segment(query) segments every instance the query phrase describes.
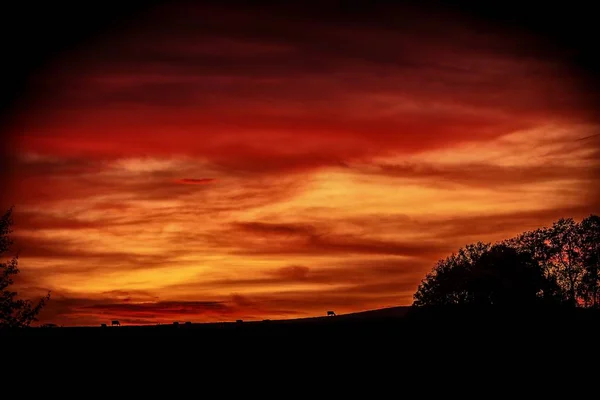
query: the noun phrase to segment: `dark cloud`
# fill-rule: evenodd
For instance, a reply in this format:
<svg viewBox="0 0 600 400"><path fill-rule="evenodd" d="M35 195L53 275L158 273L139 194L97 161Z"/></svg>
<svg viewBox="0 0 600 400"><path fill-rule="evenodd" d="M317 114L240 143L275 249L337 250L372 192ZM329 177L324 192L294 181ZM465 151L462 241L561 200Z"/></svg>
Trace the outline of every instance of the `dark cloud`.
<svg viewBox="0 0 600 400"><path fill-rule="evenodd" d="M67 294L53 293L51 300L44 309L39 320L68 325L95 325L117 319L123 323L144 324L163 322L169 323L173 321L192 320L197 321L208 316L225 317L231 318L236 308L226 302L214 301L155 301L139 303L128 301L124 302L117 298L112 297L110 293L106 293L100 296L90 297L76 297Z"/></svg>
<svg viewBox="0 0 600 400"><path fill-rule="evenodd" d="M15 227L20 233L24 230L33 230L35 231L44 230L60 229L69 230L92 229L98 226L97 222L93 221L87 221L60 215L46 215L38 212L15 210ZM109 220L104 223L114 223L117 221Z"/></svg>
<svg viewBox="0 0 600 400"><path fill-rule="evenodd" d="M208 184L213 182L217 179L211 178L203 178L199 179L191 178L184 178L176 181L177 183L186 184L196 185L201 184Z"/></svg>
<svg viewBox="0 0 600 400"><path fill-rule="evenodd" d="M50 238L46 239L19 233L15 238L15 242L11 251L18 254L20 259L25 263L31 259L55 260L54 266L49 270L39 270L39 275L62 273L86 273L101 270L125 268L134 269L165 268L174 261L176 254L160 254L146 255L137 253L133 251L95 250L89 250L95 247L104 248L89 240L66 239ZM78 265L62 264L63 261L81 261Z"/></svg>
<svg viewBox="0 0 600 400"><path fill-rule="evenodd" d="M50 99L44 107L49 116L43 128L30 125L20 140L25 147L62 155L85 154L93 158L113 158L126 154L163 154L184 153L207 158L216 166L239 173L271 173L312 169L392 152L410 153L467 141L486 140L548 121L592 119L591 107L564 67L552 57L541 57L536 39L499 30L478 32L462 18L442 12L432 16L431 10L399 7L395 13L377 14L377 24L359 12L336 16L309 7L290 14L288 7L257 8L191 7L173 5L139 19L129 30L97 42L31 83Z"/></svg>
<svg viewBox="0 0 600 400"><path fill-rule="evenodd" d="M212 312L227 313L229 310L228 306L222 302L200 301L164 301L153 303L141 303L137 304L133 303L96 304L83 307L83 309L90 309L103 312L125 315L142 316L166 315L199 314L207 312Z"/></svg>
<svg viewBox="0 0 600 400"><path fill-rule="evenodd" d="M418 164L382 164L375 173L396 177L416 180L421 184L433 185L442 187L455 186L462 186L486 188L492 184L497 188L519 187L536 183L570 180L578 176L583 181L595 181L599 179L594 175L590 175L588 166L567 166L558 163L541 165L525 166L521 165L515 166L505 166L481 163L473 164L447 165L431 165L420 163Z"/></svg>
<svg viewBox="0 0 600 400"><path fill-rule="evenodd" d="M279 224L273 223L251 222L241 222L234 225L234 229L237 229L242 232L245 233L270 236L270 235L285 236L311 236L316 235L314 226L302 224Z"/></svg>
<svg viewBox="0 0 600 400"><path fill-rule="evenodd" d="M271 271L266 271L261 275L253 277L240 276L227 279L205 280L169 286L169 290L175 292L182 290L188 291L193 290L230 290L235 291L249 288L255 291L267 291L275 290L280 291L288 285L305 285L309 287L315 284L355 286L376 284L388 282L392 282L396 285L401 285L401 282L416 282L432 267L433 263L427 260L403 259L380 259L374 258L370 260L356 261L344 261L335 266L310 267L295 265L282 267Z"/></svg>
<svg viewBox="0 0 600 400"><path fill-rule="evenodd" d="M436 255L449 250L443 242L427 241L386 241L351 235L329 234L325 232L318 232L316 228L310 225L298 224L280 224L256 222L236 223L231 232L231 236L239 249L236 253L248 255L271 254L366 254L395 255L419 257ZM260 236L272 237L272 241L255 240Z"/></svg>
<svg viewBox="0 0 600 400"><path fill-rule="evenodd" d="M251 297L243 295L238 294L234 294L231 296L231 300L236 306L243 307L252 307L256 306L256 304L252 299Z"/></svg>
<svg viewBox="0 0 600 400"><path fill-rule="evenodd" d="M286 266L274 271L273 275L281 278L284 280L301 281L307 278L309 274L310 270L307 266L293 265L290 266Z"/></svg>
<svg viewBox="0 0 600 400"><path fill-rule="evenodd" d="M128 171L127 166L105 160L85 163L74 159L65 159L66 163L88 165L89 168L58 169L30 168L37 160L16 160L15 169L7 186L4 202L6 207L17 203L15 223L27 229L59 229L63 226L79 227L83 229L94 224L98 227L143 223L160 215L136 217L136 213L130 213L126 220L114 218L128 210L136 209L135 201L154 201L196 198L196 204L188 210L178 208L180 215L227 211L255 207L289 198L302 189L305 183L296 176L284 175L277 177L253 177L249 180L245 170L236 175L234 163L223 162L230 171L220 171L221 175L225 174L226 178L217 188L209 184L216 182L217 178L188 179L183 181L178 177L183 173L195 174L207 169L196 159L182 160L173 165L165 165L164 169ZM72 213L68 216L54 212L38 209L37 204L55 205L76 198L79 204L86 204L93 210L106 212L102 221L85 220ZM142 159L131 158L132 163L153 162ZM219 190L219 198L212 197L211 190ZM48 163L62 165L62 160L56 159ZM215 164L217 172L220 167Z"/></svg>

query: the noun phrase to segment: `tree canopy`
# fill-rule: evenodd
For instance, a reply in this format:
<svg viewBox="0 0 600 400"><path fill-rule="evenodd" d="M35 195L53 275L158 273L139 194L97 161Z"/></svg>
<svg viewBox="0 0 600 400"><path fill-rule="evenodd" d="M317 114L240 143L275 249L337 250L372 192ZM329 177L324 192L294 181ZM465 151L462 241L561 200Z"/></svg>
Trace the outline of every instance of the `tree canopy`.
<svg viewBox="0 0 600 400"><path fill-rule="evenodd" d="M421 282L414 296L414 306L467 305L493 305L520 306L538 304L568 304L581 307L600 307L600 217L591 215L579 223L570 218L557 220L552 226L529 231L497 244L482 243L470 244L437 263Z"/></svg>

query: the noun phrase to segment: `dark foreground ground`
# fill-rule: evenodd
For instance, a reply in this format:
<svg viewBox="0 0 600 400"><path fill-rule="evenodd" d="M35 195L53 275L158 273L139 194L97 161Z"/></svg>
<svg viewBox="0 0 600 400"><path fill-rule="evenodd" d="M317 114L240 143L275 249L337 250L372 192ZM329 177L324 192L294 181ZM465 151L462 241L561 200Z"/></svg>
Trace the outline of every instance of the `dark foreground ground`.
<svg viewBox="0 0 600 400"><path fill-rule="evenodd" d="M318 340L328 343L342 343L347 340L363 340L379 343L405 336L417 339L435 336L453 337L466 334L470 337L476 335L503 335L507 339L516 335L530 334L548 336L581 333L591 336L600 334L600 310L547 308L511 310L490 308L480 309L443 308L439 309L417 310L406 307L394 307L385 309L328 317L321 317L287 320L273 320L215 323L195 323L191 324L143 326L71 327L30 328L4 331L0 331L0 335L19 337L81 339L127 337L141 338L150 337L169 337L192 338L209 342L237 340L281 339L305 341Z"/></svg>
<svg viewBox="0 0 600 400"><path fill-rule="evenodd" d="M447 309L416 311L406 308L394 308L355 314L294 320L209 324L105 327L31 328L0 332L0 357L20 366L18 370L29 371L33 365L48 368L60 376L65 366L83 375L125 379L138 370L150 370L157 374L191 374L192 378L176 378L176 382L195 382L200 379L209 385L203 374L208 372L222 376L257 375L268 382L274 381L273 373L285 375L294 382L312 382L310 376L317 371L331 381L343 380L346 389L361 381L346 377L348 373L377 375L381 373L392 375L385 380L399 390L400 385L411 384L401 375L408 372L418 375L423 379L454 373L466 379L468 371L504 379L502 375L491 375L487 368L493 367L512 377L518 372L525 377L538 376L541 369L547 368L555 373L590 371L587 365L600 359L600 312L595 310L543 309L518 310L478 309ZM543 382L532 378L531 382L548 385L552 379L546 374ZM224 384L223 391L233 384ZM144 388L156 382L146 382Z"/></svg>

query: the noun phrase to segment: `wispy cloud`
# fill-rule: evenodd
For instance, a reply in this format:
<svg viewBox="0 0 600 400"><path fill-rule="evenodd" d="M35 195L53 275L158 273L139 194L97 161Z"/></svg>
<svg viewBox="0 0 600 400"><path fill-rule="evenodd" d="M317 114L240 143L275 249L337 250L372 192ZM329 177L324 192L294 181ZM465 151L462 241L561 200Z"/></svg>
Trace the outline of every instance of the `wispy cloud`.
<svg viewBox="0 0 600 400"><path fill-rule="evenodd" d="M207 184L214 182L217 179L211 178L202 178L198 179L194 178L182 178L184 179L180 179L176 180L177 183L184 184L198 185Z"/></svg>

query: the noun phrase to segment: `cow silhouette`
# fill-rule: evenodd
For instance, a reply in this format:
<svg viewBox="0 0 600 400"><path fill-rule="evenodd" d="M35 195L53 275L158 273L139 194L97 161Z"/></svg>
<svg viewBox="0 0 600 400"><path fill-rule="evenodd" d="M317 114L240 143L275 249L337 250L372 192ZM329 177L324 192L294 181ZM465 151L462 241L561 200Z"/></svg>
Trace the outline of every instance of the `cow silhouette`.
<svg viewBox="0 0 600 400"><path fill-rule="evenodd" d="M327 311L327 316L336 316L336 313L333 311Z"/></svg>
<svg viewBox="0 0 600 400"><path fill-rule="evenodd" d="M120 322L117 320L113 320L111 324L113 326L120 326Z"/></svg>
<svg viewBox="0 0 600 400"><path fill-rule="evenodd" d="M102 322L101 327L105 328L106 326L107 328L107 324L103 323Z"/></svg>

